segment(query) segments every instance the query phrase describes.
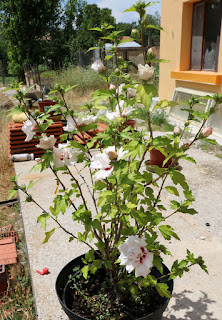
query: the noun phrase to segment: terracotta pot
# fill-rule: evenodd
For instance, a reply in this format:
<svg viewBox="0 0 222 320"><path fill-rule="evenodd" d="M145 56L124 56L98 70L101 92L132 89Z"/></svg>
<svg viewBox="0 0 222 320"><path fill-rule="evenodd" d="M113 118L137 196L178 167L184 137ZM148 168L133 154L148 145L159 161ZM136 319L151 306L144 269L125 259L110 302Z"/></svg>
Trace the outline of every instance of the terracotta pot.
<svg viewBox="0 0 222 320"><path fill-rule="evenodd" d="M161 168L163 168L163 163L166 157L158 150L154 148L150 152L150 165L153 166L155 165ZM165 163L164 168L168 168L171 164L172 162L172 158L170 158L166 164ZM162 147L165 149L166 149L166 147Z"/></svg>
<svg viewBox="0 0 222 320"><path fill-rule="evenodd" d="M122 132L122 130L129 126L130 126L134 129L136 124L136 120L128 119L130 120L126 120L126 122L120 125L122 126L119 126L119 131Z"/></svg>
<svg viewBox="0 0 222 320"><path fill-rule="evenodd" d="M48 112L46 111L48 110L50 106L52 106L56 104L56 102L52 100L45 100L37 102L39 103L40 111L44 113L44 112Z"/></svg>
<svg viewBox="0 0 222 320"><path fill-rule="evenodd" d="M134 129L136 125L136 120L128 119L130 120L127 120L125 124L127 125L125 126L130 126Z"/></svg>
<svg viewBox="0 0 222 320"><path fill-rule="evenodd" d="M85 258L85 255L81 255L70 262L62 269L57 278L55 286L57 295L60 303L64 311L68 316L70 320L88 320L90 319L76 314L72 310L72 303L73 305L72 295L73 289L70 288L69 280L69 276L73 273L73 269L77 266L83 267L84 265L81 258ZM160 309L153 310L153 312L141 318L137 318L136 320L162 320L162 316L169 302L170 298L164 298L163 303L159 308ZM162 276L156 268L152 268L151 273L156 277ZM173 290L173 280L166 280L167 285L168 284L171 294ZM165 275L170 272L167 267L163 264L163 271Z"/></svg>

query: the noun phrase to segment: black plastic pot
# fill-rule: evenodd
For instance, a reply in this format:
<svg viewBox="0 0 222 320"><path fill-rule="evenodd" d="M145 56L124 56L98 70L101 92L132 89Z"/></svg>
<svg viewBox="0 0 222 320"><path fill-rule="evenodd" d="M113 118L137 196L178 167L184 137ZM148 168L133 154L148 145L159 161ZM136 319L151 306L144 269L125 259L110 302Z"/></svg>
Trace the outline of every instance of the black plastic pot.
<svg viewBox="0 0 222 320"><path fill-rule="evenodd" d="M72 310L72 302L73 304L72 295L73 289L70 288L68 283L69 277L73 272L73 268L80 265L82 267L84 266L82 260L85 255L81 255L71 261L62 269L57 278L55 288L56 286L56 292L61 305L63 309L68 316L70 320L89 320L89 319L75 314ZM170 298L165 298L163 304L159 309L155 310L150 314L136 320L162 320L162 316L169 302ZM173 281L167 281L171 294L173 290ZM157 277L161 274L154 268L152 270L152 274ZM168 274L170 272L164 264L164 274Z"/></svg>

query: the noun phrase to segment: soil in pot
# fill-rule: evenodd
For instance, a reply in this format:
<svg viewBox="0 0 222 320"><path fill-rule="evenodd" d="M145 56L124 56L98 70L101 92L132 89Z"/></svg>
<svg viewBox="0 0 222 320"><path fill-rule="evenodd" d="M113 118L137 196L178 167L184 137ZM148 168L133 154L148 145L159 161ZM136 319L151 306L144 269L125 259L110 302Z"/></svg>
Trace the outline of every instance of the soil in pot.
<svg viewBox="0 0 222 320"><path fill-rule="evenodd" d="M162 319L162 314L168 303L169 299L160 297L155 288L143 288L143 291L133 294L128 291L123 292L126 299L123 304L117 304L113 286L108 273L104 268L97 272L94 276L91 275L89 279L85 280L79 271L80 267L75 267L73 270L73 274L69 276L71 280L67 282L63 291L62 296L57 292L65 306L65 310L70 317L70 319L115 320L123 320L150 319L155 320ZM171 293L172 291L173 285L172 281L167 282L167 278L163 278L160 282L168 283ZM157 278L161 276L161 275L154 267L151 273ZM153 310L158 310L156 316L152 316ZM166 274L170 271L166 268L163 272ZM150 314L151 316L145 317Z"/></svg>

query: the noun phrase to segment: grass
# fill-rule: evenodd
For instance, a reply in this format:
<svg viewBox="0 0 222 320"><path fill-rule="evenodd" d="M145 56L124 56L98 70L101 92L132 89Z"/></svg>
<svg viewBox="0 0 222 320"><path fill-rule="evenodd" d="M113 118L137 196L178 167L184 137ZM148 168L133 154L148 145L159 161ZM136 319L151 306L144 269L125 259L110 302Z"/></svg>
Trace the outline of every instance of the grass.
<svg viewBox="0 0 222 320"><path fill-rule="evenodd" d="M165 111L163 110L157 110L153 112L151 120L152 120L152 126L154 131L165 131L163 132L173 131L174 128L175 127L168 122L168 117Z"/></svg>
<svg viewBox="0 0 222 320"><path fill-rule="evenodd" d="M4 86L3 84L3 80L1 76L0 77L0 87L7 86L10 84L15 82L16 80L17 82L17 78L16 77L12 77L8 76L10 77L5 77L4 80Z"/></svg>
<svg viewBox="0 0 222 320"><path fill-rule="evenodd" d="M34 300L31 289L31 283L27 261L26 248L25 246L24 235L21 230L19 233L20 240L17 246L18 258L19 262L9 268L9 273L11 278L8 289L9 291L8 295L0 299L0 304L2 303L0 310L0 318L10 320L35 320ZM17 210L17 214L20 212Z"/></svg>
<svg viewBox="0 0 222 320"><path fill-rule="evenodd" d="M31 290L31 284L27 261L27 257L22 222L19 205L16 205L11 207L3 206L0 207L0 227L12 224L14 229L18 231L19 235L19 241L17 245L18 259L18 264L12 266L8 268L10 273L13 277L9 282L9 295L0 299L0 319L15 320L34 320L35 316L33 298ZM7 110L1 107L0 112L0 143L1 147L0 160L0 201L7 201L9 191L13 185L9 181L10 177L14 175L13 163L8 159L8 133L7 129L9 120L6 115ZM0 105L5 102L7 99L0 91Z"/></svg>
<svg viewBox="0 0 222 320"><path fill-rule="evenodd" d="M59 83L64 86L71 85L69 86L78 85L75 89L75 93L80 95L84 94L84 95L97 89L105 88L105 81L96 73L90 69L90 67L86 68L82 68L78 66L72 66L62 70L64 71L58 73L54 80L55 83Z"/></svg>
<svg viewBox="0 0 222 320"><path fill-rule="evenodd" d="M11 189L12 185L9 181L10 177L14 175L14 170L12 161L9 160L8 153L8 124L9 120L6 115L6 111L5 109L1 109L0 114L0 143L1 147L0 158L0 182L1 180L0 189L0 201L4 201L8 199L8 191Z"/></svg>
<svg viewBox="0 0 222 320"><path fill-rule="evenodd" d="M203 151L210 153L213 153L215 156L221 159L222 159L222 146L218 144L219 145L213 145L207 142L203 141L198 145Z"/></svg>

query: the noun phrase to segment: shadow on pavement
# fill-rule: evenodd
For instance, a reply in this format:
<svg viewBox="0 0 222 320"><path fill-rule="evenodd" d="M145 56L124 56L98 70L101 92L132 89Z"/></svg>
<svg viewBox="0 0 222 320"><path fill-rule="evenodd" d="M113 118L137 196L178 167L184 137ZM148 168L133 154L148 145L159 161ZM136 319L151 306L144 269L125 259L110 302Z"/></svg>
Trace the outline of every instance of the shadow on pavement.
<svg viewBox="0 0 222 320"><path fill-rule="evenodd" d="M220 320L219 318L215 318L213 314L213 312L208 310L209 305L212 304L216 303L215 301L210 299L205 292L198 292L199 294L201 293L202 295L197 301L193 301L189 298L189 294L193 294L193 292L189 291L183 291L182 293L178 294L174 294L173 296L175 300L175 304L174 305L169 307L166 312L164 318L163 316L163 320L216 320ZM174 316L178 312L183 315ZM211 309L212 311L212 306Z"/></svg>

